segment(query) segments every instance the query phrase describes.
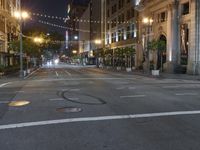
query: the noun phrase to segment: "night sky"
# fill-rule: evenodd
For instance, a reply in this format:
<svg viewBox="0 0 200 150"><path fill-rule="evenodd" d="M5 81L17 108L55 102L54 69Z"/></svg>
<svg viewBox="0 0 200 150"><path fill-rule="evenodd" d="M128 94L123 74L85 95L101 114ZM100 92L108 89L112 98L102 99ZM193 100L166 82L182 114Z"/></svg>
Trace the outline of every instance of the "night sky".
<svg viewBox="0 0 200 150"><path fill-rule="evenodd" d="M23 8L34 13L46 14L52 16L66 17L67 7L68 0L22 0L22 4ZM41 25L41 27L43 27L47 28L52 31L55 30L63 34L65 33L65 29L56 28L45 25L38 23L38 20L47 21L51 23L57 24L63 26L65 26L64 22L59 20L55 20L39 17L32 16L33 20L26 23L26 28L31 27L29 26ZM85 0L73 0L77 3L83 3ZM86 0L87 1L89 0Z"/></svg>

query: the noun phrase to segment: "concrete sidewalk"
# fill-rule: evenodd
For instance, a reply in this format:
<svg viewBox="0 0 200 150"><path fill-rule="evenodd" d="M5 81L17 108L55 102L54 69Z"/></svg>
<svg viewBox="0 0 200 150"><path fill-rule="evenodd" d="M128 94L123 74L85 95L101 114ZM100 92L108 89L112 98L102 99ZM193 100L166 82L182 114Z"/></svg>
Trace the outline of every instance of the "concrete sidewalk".
<svg viewBox="0 0 200 150"><path fill-rule="evenodd" d="M128 72L125 70L119 70L121 71L112 68L108 69L104 68L98 68L101 69L109 71L121 73L129 75L138 75L152 78L165 79L175 79L190 80L200 80L200 75L196 75L182 74L174 74L164 73L160 73L160 75L158 76L154 76L151 74L145 72L141 70L133 70L132 72Z"/></svg>

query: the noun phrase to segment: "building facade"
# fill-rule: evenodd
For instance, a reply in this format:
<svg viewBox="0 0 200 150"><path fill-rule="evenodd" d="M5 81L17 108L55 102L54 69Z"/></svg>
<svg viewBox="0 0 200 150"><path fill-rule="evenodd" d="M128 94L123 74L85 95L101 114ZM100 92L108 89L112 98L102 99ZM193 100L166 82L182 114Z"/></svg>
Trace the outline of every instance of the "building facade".
<svg viewBox="0 0 200 150"><path fill-rule="evenodd" d="M80 36L79 43L79 48L80 52L83 57L83 59L88 60L84 63L89 64L94 64L98 63L96 62L98 58L95 58L95 54L99 49L103 48L104 38L104 19L103 21L105 15L104 8L105 0L90 0L88 4L88 6L86 10L79 21L80 30L79 31L79 38Z"/></svg>
<svg viewBox="0 0 200 150"><path fill-rule="evenodd" d="M68 32L68 50L67 48L68 55L72 55L73 50L74 51L78 51L79 49L79 41L78 43L79 37L78 38L79 32L79 21L81 17L87 8L86 2L89 0L84 0L78 3L76 0L70 0L69 2L68 0L67 12L67 16L66 25L68 29L67 34Z"/></svg>
<svg viewBox="0 0 200 150"><path fill-rule="evenodd" d="M18 37L19 31L19 24L15 18L14 20L14 12L18 10L19 10L20 4L19 0L0 0L0 64L4 66L13 65L14 52L13 52L11 47L9 45L10 42Z"/></svg>
<svg viewBox="0 0 200 150"><path fill-rule="evenodd" d="M130 48L134 50L135 51L137 51L137 37L138 31L137 26L138 28L137 22L138 12L136 11L134 5L136 4L131 0L106 0L105 7L105 13L106 11L105 20L105 38L104 36L105 42L105 47L113 50L113 53L115 53L115 49L120 48L124 49L126 48ZM136 57L137 52L135 52L135 56L134 54L132 61L133 61L133 66L137 66L138 64L137 59L137 55Z"/></svg>
<svg viewBox="0 0 200 150"><path fill-rule="evenodd" d="M173 72L182 73L195 74L200 73L199 62L200 64L200 49L199 45L200 41L199 36L199 15L200 17L199 8L200 0L155 0L138 0L136 8L139 12L138 23L139 21L139 34L138 45L139 59L141 64L145 64L146 61L152 61L156 64L157 68L155 69L161 69L166 72ZM164 48L155 52L146 52L150 49L147 49L147 41L157 40L162 41L166 44ZM144 18L148 18L152 21L148 24L143 23ZM149 55L146 54L149 53Z"/></svg>

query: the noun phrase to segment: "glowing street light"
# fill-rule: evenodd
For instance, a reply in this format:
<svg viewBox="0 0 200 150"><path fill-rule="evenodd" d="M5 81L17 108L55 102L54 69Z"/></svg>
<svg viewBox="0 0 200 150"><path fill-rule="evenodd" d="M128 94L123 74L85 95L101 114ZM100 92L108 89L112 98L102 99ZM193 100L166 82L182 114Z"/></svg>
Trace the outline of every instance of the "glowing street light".
<svg viewBox="0 0 200 150"><path fill-rule="evenodd" d="M142 21L146 26L147 24L147 43L146 48L147 56L146 57L148 62L148 66L147 70L148 68L148 73L150 73L150 61L149 54L150 56L149 52L149 48L148 43L149 45L149 40L150 28L153 22L153 19L151 18L145 17L145 19L144 17Z"/></svg>
<svg viewBox="0 0 200 150"><path fill-rule="evenodd" d="M21 0L20 1L20 8L19 6L20 10L15 12L14 13L14 17L19 20L20 26L20 78L23 78L24 77L23 70L23 42L22 35L23 37L22 30L22 24L23 20L27 19L28 17L29 19L29 15L28 12L24 11L21 10Z"/></svg>
<svg viewBox="0 0 200 150"><path fill-rule="evenodd" d="M96 44L101 44L103 42L99 39L97 39L93 42Z"/></svg>
<svg viewBox="0 0 200 150"><path fill-rule="evenodd" d="M35 43L39 43L39 44L43 43L44 39L39 37L35 37L34 40Z"/></svg>
<svg viewBox="0 0 200 150"><path fill-rule="evenodd" d="M145 17L145 19L144 17L142 21L144 24L151 25L153 23L153 19Z"/></svg>
<svg viewBox="0 0 200 150"><path fill-rule="evenodd" d="M72 52L73 54L77 54L77 50L73 50Z"/></svg>

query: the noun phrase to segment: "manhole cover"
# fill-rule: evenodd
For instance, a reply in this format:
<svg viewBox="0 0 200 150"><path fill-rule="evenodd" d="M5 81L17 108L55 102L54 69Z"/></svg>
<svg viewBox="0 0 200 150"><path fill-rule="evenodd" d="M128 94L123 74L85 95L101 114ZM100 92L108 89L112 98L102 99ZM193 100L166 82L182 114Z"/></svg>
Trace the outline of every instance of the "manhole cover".
<svg viewBox="0 0 200 150"><path fill-rule="evenodd" d="M83 110L81 108L73 107L64 107L62 108L57 108L56 111L64 113L73 113L80 112Z"/></svg>
<svg viewBox="0 0 200 150"><path fill-rule="evenodd" d="M23 100L16 100L18 101L13 101L9 103L9 106L14 107L18 107L22 106L27 105L31 102Z"/></svg>

